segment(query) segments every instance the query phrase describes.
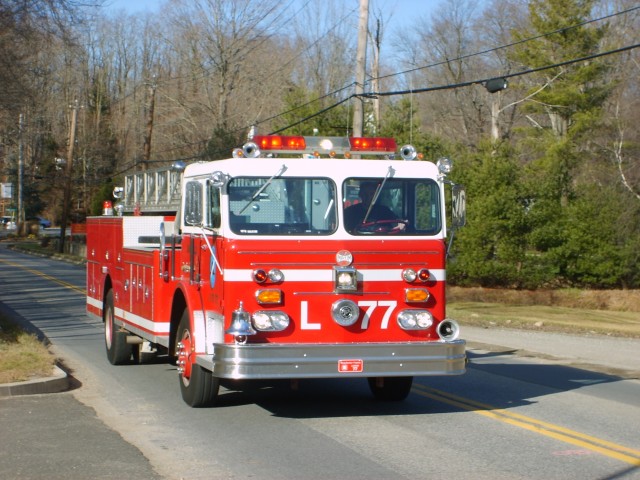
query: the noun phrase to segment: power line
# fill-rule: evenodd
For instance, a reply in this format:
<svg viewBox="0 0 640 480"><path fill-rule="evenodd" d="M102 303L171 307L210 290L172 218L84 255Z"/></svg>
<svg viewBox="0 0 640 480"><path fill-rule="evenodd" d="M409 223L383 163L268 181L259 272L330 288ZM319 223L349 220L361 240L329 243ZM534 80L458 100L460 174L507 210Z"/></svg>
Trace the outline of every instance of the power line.
<svg viewBox="0 0 640 480"><path fill-rule="evenodd" d="M506 79L520 76L576 63L591 60L597 58L627 51L640 47L640 43L591 55L549 65L530 69L499 76ZM420 93L432 91L459 88L479 84L483 85L496 77L486 78L487 79L476 80L432 87L399 91L383 92L372 92L361 95L364 97L387 96L402 95Z"/></svg>
<svg viewBox="0 0 640 480"><path fill-rule="evenodd" d="M582 26L611 18L631 12L640 9L639 6L593 19L584 21L572 26L566 27L508 44L481 51L451 59L404 71L377 77L375 79L381 79L387 78L417 71L445 64L453 61L457 61L497 51L566 31ZM317 100L313 100L304 104L255 123L257 125L287 114L312 103ZM419 93L423 91L438 90L457 87L450 87L446 86L434 87L427 90L421 89L404 91L404 94L411 93ZM332 95L352 86L351 82L349 85L317 99L322 99ZM374 93L368 93L363 96L388 96L388 94ZM470 82L466 82L456 85L465 86L481 82L475 81ZM305 121L318 115L314 113L312 116L294 124L297 125ZM345 102L341 101L328 108L329 110ZM521 72L519 73L507 76L503 75L503 78L525 74ZM373 77L365 83L370 84L374 79ZM322 114L328 109L323 109ZM346 100L354 97L353 95ZM281 128L279 131L285 130ZM285 128L289 128L294 125Z"/></svg>
<svg viewBox="0 0 640 480"><path fill-rule="evenodd" d="M279 133L287 129L300 124L308 120L324 113L355 97L371 98L383 96L391 96L412 94L443 90L447 90L465 87L478 84L483 85L495 77L480 79L457 83L428 87L417 89L383 92L371 92L359 95L353 94L346 98L322 110L278 130L271 134ZM634 49L640 47L640 43L624 47L566 61L531 69L500 76L506 79L533 73L585 61Z"/></svg>
<svg viewBox="0 0 640 480"><path fill-rule="evenodd" d="M379 80L414 72L446 64L455 61L463 60L477 56L483 55L511 47L556 34L565 32L588 24L597 22L628 13L640 9L640 5L623 11L617 12L594 19L584 21L574 25L558 29L532 37L527 38L501 46L495 47L482 51L460 56L454 59L450 59L411 69L400 72L389 74L375 78ZM374 78L373 78L367 81L369 84Z"/></svg>
<svg viewBox="0 0 640 480"><path fill-rule="evenodd" d="M310 119L320 115L335 108L345 102L356 96L353 94L340 101L332 105L313 114L306 117L301 120L280 129L276 131L269 133L272 134L276 134L305 122Z"/></svg>

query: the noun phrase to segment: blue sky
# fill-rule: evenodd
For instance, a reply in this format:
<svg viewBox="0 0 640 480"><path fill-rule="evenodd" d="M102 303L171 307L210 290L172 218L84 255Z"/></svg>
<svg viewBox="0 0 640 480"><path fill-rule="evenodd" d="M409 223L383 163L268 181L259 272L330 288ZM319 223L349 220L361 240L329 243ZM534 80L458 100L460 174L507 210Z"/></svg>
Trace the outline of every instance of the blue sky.
<svg viewBox="0 0 640 480"><path fill-rule="evenodd" d="M420 17L428 16L443 0L370 0L370 6L386 9L393 11L391 22L394 27L400 27L403 23L410 24L415 24L415 20ZM112 9L124 9L132 13L148 10L153 10L164 2L161 0L109 0L105 3L110 4ZM357 0L349 0L355 4Z"/></svg>

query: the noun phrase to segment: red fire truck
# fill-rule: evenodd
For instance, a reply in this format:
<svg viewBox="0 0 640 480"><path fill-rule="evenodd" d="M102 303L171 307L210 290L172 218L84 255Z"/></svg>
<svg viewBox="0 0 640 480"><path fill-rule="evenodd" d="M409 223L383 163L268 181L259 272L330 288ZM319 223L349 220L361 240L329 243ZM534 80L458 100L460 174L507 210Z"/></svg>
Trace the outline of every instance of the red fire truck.
<svg viewBox="0 0 640 480"><path fill-rule="evenodd" d="M452 164L446 157L436 163L421 160L412 145L397 148L395 140L382 138L255 136L229 159L172 166L163 170L138 172L124 178L124 186L113 190L119 204L105 206L104 215L87 219L87 313L104 322L107 359L114 365L134 362L149 355L163 354L176 363L183 400L192 407L215 405L221 380L343 378L366 378L374 397L383 400L402 400L409 394L414 376L455 375L465 373L465 342L459 339L459 324L445 316L446 253L455 228L464 224L465 190L446 179ZM453 216L447 233L445 198L451 197Z"/></svg>

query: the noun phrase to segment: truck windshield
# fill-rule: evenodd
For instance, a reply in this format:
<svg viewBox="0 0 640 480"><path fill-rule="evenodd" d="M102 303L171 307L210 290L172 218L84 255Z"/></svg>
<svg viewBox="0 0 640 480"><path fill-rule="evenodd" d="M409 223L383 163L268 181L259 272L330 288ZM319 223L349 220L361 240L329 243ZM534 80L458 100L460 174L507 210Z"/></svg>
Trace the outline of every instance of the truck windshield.
<svg viewBox="0 0 640 480"><path fill-rule="evenodd" d="M324 178L299 178L293 177L270 179L266 177L236 177L229 182L228 189L231 229L234 233L244 235L328 235L336 230L336 187L332 180ZM261 192L255 197L257 191Z"/></svg>
<svg viewBox="0 0 640 480"><path fill-rule="evenodd" d="M402 179L394 178L389 180L369 178L348 178L343 185L343 202L345 229L353 235L435 235L442 230L440 193L438 183L429 179Z"/></svg>

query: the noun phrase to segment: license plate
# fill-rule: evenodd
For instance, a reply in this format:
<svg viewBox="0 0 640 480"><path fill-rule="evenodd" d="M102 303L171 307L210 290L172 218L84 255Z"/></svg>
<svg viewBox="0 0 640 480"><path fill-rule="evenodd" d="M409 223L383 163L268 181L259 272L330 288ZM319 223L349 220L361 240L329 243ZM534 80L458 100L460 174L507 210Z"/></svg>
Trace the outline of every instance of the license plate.
<svg viewBox="0 0 640 480"><path fill-rule="evenodd" d="M338 371L341 373L359 373L363 372L364 363L362 359L345 359L338 361Z"/></svg>

